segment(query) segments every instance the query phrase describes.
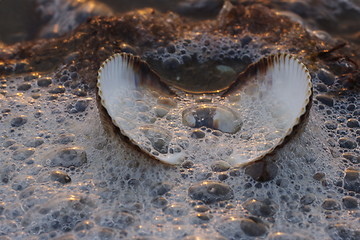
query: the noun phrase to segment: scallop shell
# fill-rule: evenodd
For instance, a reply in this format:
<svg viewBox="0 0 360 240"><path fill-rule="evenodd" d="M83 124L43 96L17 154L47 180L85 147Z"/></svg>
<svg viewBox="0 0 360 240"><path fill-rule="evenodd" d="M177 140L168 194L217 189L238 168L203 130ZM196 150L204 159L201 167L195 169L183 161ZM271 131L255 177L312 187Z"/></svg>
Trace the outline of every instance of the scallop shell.
<svg viewBox="0 0 360 240"><path fill-rule="evenodd" d="M169 164L176 164L187 158L196 158L198 154L221 158L235 166L243 165L260 159L280 145L292 131L294 126L299 124L301 116L305 113L312 93L310 74L304 65L292 55L284 54L273 55L262 59L258 62L249 66L227 89L219 93L192 94L168 85L143 61L138 57L123 53L114 55L105 61L99 69L98 80L98 92L103 106L112 120L114 125L137 146L152 157Z"/></svg>

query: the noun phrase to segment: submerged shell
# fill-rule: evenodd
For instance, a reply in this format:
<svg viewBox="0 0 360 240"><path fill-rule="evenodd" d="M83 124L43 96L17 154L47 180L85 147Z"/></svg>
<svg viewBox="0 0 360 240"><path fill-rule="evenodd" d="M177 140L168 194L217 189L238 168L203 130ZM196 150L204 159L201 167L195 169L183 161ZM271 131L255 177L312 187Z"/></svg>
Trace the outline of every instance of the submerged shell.
<svg viewBox="0 0 360 240"><path fill-rule="evenodd" d="M141 149L150 155L164 162L171 164L177 164L185 158L197 158L202 155L225 160L235 166L242 165L259 159L276 148L300 121L300 117L304 114L311 95L311 79L306 67L291 55L279 54L264 58L258 62L249 66L226 91L221 94L190 94L165 84L157 74L150 69L148 65L137 57L124 53L114 55L104 62L99 71L98 86L101 103L107 111L113 122L120 130L122 134L126 136Z"/></svg>

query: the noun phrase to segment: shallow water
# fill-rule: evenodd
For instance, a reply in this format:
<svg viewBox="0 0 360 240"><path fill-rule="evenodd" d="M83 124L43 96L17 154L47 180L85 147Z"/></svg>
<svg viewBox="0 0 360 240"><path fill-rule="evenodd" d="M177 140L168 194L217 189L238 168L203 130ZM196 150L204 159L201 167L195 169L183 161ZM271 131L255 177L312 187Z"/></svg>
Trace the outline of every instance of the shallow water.
<svg viewBox="0 0 360 240"><path fill-rule="evenodd" d="M196 159L187 159L179 166L165 165L143 154L125 140L109 134L104 130L96 102L95 90L84 85L70 85L83 77L76 64L58 65L53 72L4 75L0 77L0 135L0 239L237 239L360 239L360 174L359 170L360 118L360 97L357 91L346 91L339 95L333 93L343 86L342 79L323 69L311 69L314 87L313 103L307 121L286 144L264 160L243 168L234 168L221 159L232 152L215 138L206 137L207 142L198 142L199 146L210 143L215 152L193 146L199 151ZM253 62L264 54L256 44L265 40L260 39L246 48ZM170 1L153 1L151 6L158 4L166 9L174 7L164 5ZM143 6L140 0L138 4L128 8ZM300 51L299 56L308 62ZM270 46L268 51L276 51Z"/></svg>

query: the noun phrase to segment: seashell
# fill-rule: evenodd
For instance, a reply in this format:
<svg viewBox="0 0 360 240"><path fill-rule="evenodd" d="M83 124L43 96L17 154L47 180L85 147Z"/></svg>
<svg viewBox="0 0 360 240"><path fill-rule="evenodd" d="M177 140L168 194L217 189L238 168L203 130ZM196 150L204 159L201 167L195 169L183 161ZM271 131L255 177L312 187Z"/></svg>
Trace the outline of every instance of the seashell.
<svg viewBox="0 0 360 240"><path fill-rule="evenodd" d="M97 86L101 103L112 120L113 124L119 128L122 134L126 136L143 151L162 162L170 164L176 164L189 157L195 158L200 154L216 157L228 162L234 166L243 165L260 159L280 145L300 121L301 116L305 113L312 93L310 74L304 65L292 55L284 54L273 55L264 58L248 67L244 72L240 73L235 81L228 87L212 93L205 92L187 92L182 88L167 85L156 72L152 71L146 62L130 54L121 53L114 55L105 61L99 69Z"/></svg>

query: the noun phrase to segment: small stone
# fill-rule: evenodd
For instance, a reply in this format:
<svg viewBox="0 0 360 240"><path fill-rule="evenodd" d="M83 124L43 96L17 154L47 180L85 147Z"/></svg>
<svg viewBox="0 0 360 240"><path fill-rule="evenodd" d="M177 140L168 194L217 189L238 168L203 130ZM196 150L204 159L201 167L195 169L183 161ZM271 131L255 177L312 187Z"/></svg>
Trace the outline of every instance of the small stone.
<svg viewBox="0 0 360 240"><path fill-rule="evenodd" d="M326 230L330 237L334 240L356 240L360 239L360 232L357 226L358 225L354 225L355 229L351 226L344 224L340 223L338 224L332 224L327 227Z"/></svg>
<svg viewBox="0 0 360 240"><path fill-rule="evenodd" d="M25 124L26 122L27 124L27 117L24 115L20 115L20 116L13 118L10 122L12 127L19 127Z"/></svg>
<svg viewBox="0 0 360 240"><path fill-rule="evenodd" d="M256 237L264 235L267 231L267 227L266 226L260 219L256 218L242 218L241 221L240 226L243 232L247 235L252 237Z"/></svg>
<svg viewBox="0 0 360 240"><path fill-rule="evenodd" d="M358 208L358 202L356 198L349 196L345 196L347 197L343 197L342 201L345 208L348 209L354 209Z"/></svg>
<svg viewBox="0 0 360 240"><path fill-rule="evenodd" d="M210 181L202 181L204 182L197 183L193 185L189 188L188 193L191 198L196 200L200 200L207 204L209 204L221 201L232 199L234 196L233 191L229 186L225 184L220 182Z"/></svg>
<svg viewBox="0 0 360 240"><path fill-rule="evenodd" d="M321 206L322 206L323 209L328 210L340 210L340 205L336 200L332 199L325 199Z"/></svg>
<svg viewBox="0 0 360 240"><path fill-rule="evenodd" d="M49 93L54 94L58 94L63 93L65 92L65 88L62 86L60 85L48 91Z"/></svg>
<svg viewBox="0 0 360 240"><path fill-rule="evenodd" d="M318 73L318 75L317 73L319 79L325 84L330 86L330 85L334 84L335 80L335 79L334 75L330 72L324 69L321 69Z"/></svg>
<svg viewBox="0 0 360 240"><path fill-rule="evenodd" d="M246 36L241 39L241 43L242 47L243 47L249 44L252 40L253 39L249 36Z"/></svg>
<svg viewBox="0 0 360 240"><path fill-rule="evenodd" d="M340 138L338 142L339 142L340 147L349 149L353 149L357 147L357 143L356 142L344 137L342 138Z"/></svg>
<svg viewBox="0 0 360 240"><path fill-rule="evenodd" d="M6 148L11 146L16 143L16 141L12 139L7 139L3 144L4 147Z"/></svg>
<svg viewBox="0 0 360 240"><path fill-rule="evenodd" d="M30 89L31 88L31 84L27 83L23 83L19 85L17 89L19 91L26 91Z"/></svg>
<svg viewBox="0 0 360 240"><path fill-rule="evenodd" d="M320 101L322 103L328 106L333 107L334 103L333 97L332 99L330 96L322 94L318 94L316 97L316 99Z"/></svg>
<svg viewBox="0 0 360 240"><path fill-rule="evenodd" d="M72 92L73 94L80 97L84 97L87 96L87 92L81 89L77 88L78 89L74 89Z"/></svg>
<svg viewBox="0 0 360 240"><path fill-rule="evenodd" d="M29 75L24 77L24 81L28 81L27 82L37 78L37 76L33 75Z"/></svg>
<svg viewBox="0 0 360 240"><path fill-rule="evenodd" d="M52 155L48 158L48 162L50 166L59 166L68 167L73 166L78 167L86 163L87 162L87 158L86 153L82 148L78 147L68 147L70 148L66 148L60 149L51 154Z"/></svg>
<svg viewBox="0 0 360 240"><path fill-rule="evenodd" d="M62 171L52 171L50 174L51 179L54 181L61 182L59 183L65 184L71 182L71 179L69 175Z"/></svg>
<svg viewBox="0 0 360 240"><path fill-rule="evenodd" d="M230 170L231 165L228 163L224 161L216 161L218 162L214 162L211 166L212 171L217 172L223 172L228 170L229 168Z"/></svg>
<svg viewBox="0 0 360 240"><path fill-rule="evenodd" d="M16 160L20 160L22 161L30 157L30 156L34 154L35 150L36 149L30 148L21 148L17 150L13 153L13 159Z"/></svg>
<svg viewBox="0 0 360 240"><path fill-rule="evenodd" d="M360 127L359 121L356 119L348 119L347 124L348 127L352 128L356 128Z"/></svg>
<svg viewBox="0 0 360 240"><path fill-rule="evenodd" d="M52 79L49 77L43 77L45 78L41 78L37 80L37 85L40 87L47 87L52 84Z"/></svg>
<svg viewBox="0 0 360 240"><path fill-rule="evenodd" d="M166 49L168 52L169 53L175 53L176 49L175 45L173 44L171 44L167 46Z"/></svg>
<svg viewBox="0 0 360 240"><path fill-rule="evenodd" d="M341 155L343 156L341 157L343 157L348 160L349 160L353 163L358 164L356 163L360 163L360 156L357 156L351 153L345 153Z"/></svg>
<svg viewBox="0 0 360 240"><path fill-rule="evenodd" d="M353 191L357 193L360 193L360 171L356 169L352 168L349 168L345 170L344 183L344 188L349 191Z"/></svg>

